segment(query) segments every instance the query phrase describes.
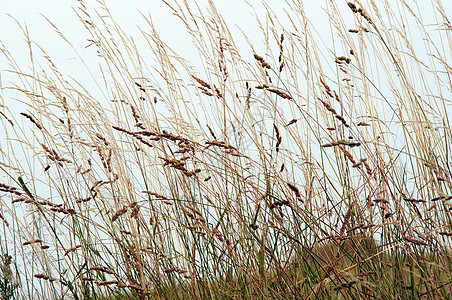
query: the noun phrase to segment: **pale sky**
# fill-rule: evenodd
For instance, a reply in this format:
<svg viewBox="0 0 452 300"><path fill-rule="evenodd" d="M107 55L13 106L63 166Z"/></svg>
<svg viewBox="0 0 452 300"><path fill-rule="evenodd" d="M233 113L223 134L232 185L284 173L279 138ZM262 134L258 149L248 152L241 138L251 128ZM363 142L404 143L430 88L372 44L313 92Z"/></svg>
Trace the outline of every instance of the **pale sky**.
<svg viewBox="0 0 452 300"><path fill-rule="evenodd" d="M84 46L88 45L88 34L73 9L79 7L79 1L75 0L17 0L15 1L4 1L0 13L0 41L13 55L21 67L29 67L28 52L23 33L17 24L10 16L14 17L21 25L26 24L32 40L42 46L63 73L79 78L84 76L76 72L82 72L83 67L74 63L75 55L58 36L46 20L44 16L57 26L69 40L83 51ZM166 43L189 60L196 60L198 54L187 52L191 45L191 41L186 33L182 23L161 0L130 0L126 1L118 0L107 0L107 5L114 18L121 26L125 32L142 38L138 28L149 28L140 14L152 16L155 25L160 35ZM253 15L252 9L242 0L218 0L214 3L223 16L231 26L234 35L241 38L242 36L236 25L252 35L253 31L260 32ZM8 86L8 74L1 72L8 68L4 59L0 57L0 70L2 77L2 86ZM271 1L272 8L281 12L285 1ZM187 1L207 10L208 0ZM260 0L250 0L260 14L264 12ZM99 7L98 1L90 0L83 1L87 7ZM96 57L82 56L88 61ZM321 7L315 4L320 12ZM318 2L310 1L311 5Z"/></svg>
<svg viewBox="0 0 452 300"><path fill-rule="evenodd" d="M10 16L14 17L20 24L26 25L32 41L43 47L47 54L57 66L62 73L79 80L90 92L94 91L88 78L85 74L86 70L76 57L75 53L63 41L44 17L48 18L78 49L84 60L91 66L97 64L95 53L84 50L88 43L89 35L76 15L75 10L81 4L76 0L17 0L3 2L0 14L0 41L12 54L24 71L29 71L30 65L29 54L24 35L18 25ZM151 15L159 34L165 42L179 54L196 66L199 55L193 47L192 42L182 23L161 0L107 0L107 6L114 18L126 33L135 36L138 43L142 37L139 28L149 28L142 15ZM262 17L265 13L264 7L261 0L251 0L247 2L242 0L213 0L217 8L228 24L238 46L252 60L252 53L245 41L240 29L257 42L253 46L258 50L261 46L263 55L265 43L255 18L253 9ZM303 4L310 18L320 21L323 17L327 23L327 17L323 9L324 0L320 1L310 0ZM0 56L0 63L1 87L7 87L13 81L5 70L10 69L4 58ZM284 0L267 1L277 15L284 16L283 9L288 7ZM208 10L208 0L188 0L188 4ZM100 6L97 0L85 0L85 6L89 8ZM315 30L324 31L325 38L328 38L329 26L320 26ZM8 98L10 91L3 90L4 99ZM42 57L42 53L35 52L34 55ZM143 43L142 50L150 46ZM279 21L283 22L289 22L282 17ZM346 2L341 3L346 6Z"/></svg>
<svg viewBox="0 0 452 300"><path fill-rule="evenodd" d="M21 24L26 23L32 39L48 49L52 48L52 44L57 41L56 35L52 35L53 30L44 19L43 15L52 21L72 41L86 41L87 34L74 12L74 7L79 7L79 1L75 0L17 0L13 1L3 1L0 13L0 27L2 31L0 35L0 40L7 45L8 49L21 52L27 50L23 46L23 38L19 29L13 20L6 15L14 16ZM181 41L180 34L183 29L181 23L161 0L107 0L106 2L110 11L115 19L123 28L126 32L131 33L137 32L137 26L145 26L140 12L145 15L151 15L160 34L172 46L189 41ZM213 0L218 10L229 24L236 25L252 35L253 30L259 32L250 4L254 7L258 13L264 13L263 7L260 0ZM317 1L309 0L303 3L309 18L318 21L323 18L327 20L323 7L324 1ZM266 1L276 13L283 16L283 9L287 6L284 0ZM209 0L189 0L188 3L207 9ZM87 7L100 6L93 0L83 1ZM279 20L284 23L284 17ZM329 28L324 29L329 33ZM231 26L233 31L237 30Z"/></svg>
<svg viewBox="0 0 452 300"><path fill-rule="evenodd" d="M43 46L47 53L54 61L58 62L62 72L75 78L83 79L83 67L75 62L74 51L68 51L68 47L58 36L43 16L45 16L55 24L73 44L83 50L89 43L86 39L90 37L73 10L80 5L78 0L11 0L3 1L0 13L0 41L13 55L19 65L25 68L29 66L28 51L22 32L10 15L22 24L26 24L32 40ZM137 27L148 28L140 14L151 15L162 39L186 59L193 60L196 66L197 53L190 53L191 41L181 22L161 0L107 0L108 7L113 16L125 32L137 36L141 36ZM265 13L262 2L267 3L280 18L281 23L289 25L284 17L283 9L288 7L285 0L262 1L258 0L212 0L228 24L236 41L242 39L243 47L251 54L238 28L243 30L256 41L256 48L262 47L264 43L257 23L253 15L252 4L259 16ZM301 2L308 17L312 24L318 38L315 42L324 43L325 49L330 49L321 54L329 55L334 46L330 41L332 32L325 7L326 0L306 0ZM413 6L416 14L420 10L426 19L424 24L432 24L436 22L422 6L423 0L418 2L419 7ZM0 57L0 73L3 87L8 85L8 74L2 71L8 68L3 57ZM344 20L353 24L353 15L347 6L347 0L334 2L348 11L343 15L350 17ZM186 0L192 5L196 5L207 10L209 0ZM452 20L452 1L444 0L445 11L450 13ZM83 1L87 7L99 7L98 1L92 0ZM96 57L82 56L88 61ZM172 4L174 0L167 0Z"/></svg>

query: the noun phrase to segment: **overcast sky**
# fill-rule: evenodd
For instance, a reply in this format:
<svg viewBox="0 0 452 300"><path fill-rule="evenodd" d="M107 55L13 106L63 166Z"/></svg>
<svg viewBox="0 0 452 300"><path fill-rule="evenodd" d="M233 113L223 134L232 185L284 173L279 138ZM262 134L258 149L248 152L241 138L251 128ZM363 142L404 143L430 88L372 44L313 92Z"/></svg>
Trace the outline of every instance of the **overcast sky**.
<svg viewBox="0 0 452 300"><path fill-rule="evenodd" d="M22 23L26 22L33 39L39 43L45 42L46 46L50 46L54 39L49 39L49 34L52 30L43 17L44 15L57 25L67 36L73 39L80 38L86 38L86 34L73 9L79 5L77 0L17 0L15 1L5 1L0 12L0 26L3 30L0 34L0 40L8 44L8 49L14 49L23 39L20 35L20 31L8 15L12 16ZM181 25L168 7L160 0L107 0L108 7L113 16L126 32L133 33L140 26L146 27L143 18L140 14L151 15L160 34L168 37L164 39L177 41L177 36ZM227 21L249 30L255 26L250 7L242 0L215 1L215 4ZM283 8L284 1L271 1L271 6L277 11ZM191 1L197 3L201 8L209 6L207 0ZM262 9L261 0L251 0L250 3L254 4L257 9ZM83 1L86 6L98 6L94 0Z"/></svg>
<svg viewBox="0 0 452 300"><path fill-rule="evenodd" d="M9 50L26 54L27 50L23 43L23 36L13 20L8 15L14 16L21 24L26 23L33 40L46 47L52 55L58 55L59 47L52 44L58 42L56 35L52 35L53 29L48 25L43 16L44 15L57 25L66 36L72 41L86 42L87 34L73 10L80 5L78 0L9 0L3 1L0 12L0 41L6 44ZM140 13L151 15L159 32L172 47L182 42L179 38L182 29L181 24L171 13L170 9L160 0L107 0L108 6L113 16L126 32L131 33L137 32L137 26L145 26L143 18ZM212 0L229 24L235 24L244 29L249 34L259 30L252 14L251 4L260 13L264 12L261 0ZM309 20L313 23L320 36L327 39L331 33L324 7L325 0L304 0L302 3ZM269 4L277 15L283 16L283 9L288 7L285 0L263 1ZM188 3L196 4L203 8L208 6L208 0L187 0ZM452 19L452 0L446 0L442 3ZM86 6L99 6L95 0L84 0ZM346 7L346 0L341 0L336 2L339 7ZM431 2L426 0L421 0L419 9L423 10L422 2ZM409 4L416 8L415 1L409 0ZM282 16L280 22L286 22ZM1 65L0 69L4 69Z"/></svg>
<svg viewBox="0 0 452 300"><path fill-rule="evenodd" d="M78 18L75 11L80 5L78 0L17 0L3 2L0 14L0 41L12 54L22 69L28 72L30 67L29 52L22 32L16 21L22 25L26 24L31 40L42 46L48 55L63 74L74 77L90 91L94 91L88 77L83 75L86 70L82 64L78 62L76 55L55 32L51 25L46 21L45 17L58 27L61 32L77 47L84 60L90 65L97 64L95 53L83 49L88 43L89 35ZM158 32L166 43L185 58L197 65L198 55L193 47L191 39L187 34L182 23L162 0L107 0L108 8L115 19L126 33L139 38L135 41L139 41L142 36L138 28L149 28L142 15L151 15ZM254 8L257 14L261 15L266 14L261 0L251 0L247 2L242 0L213 0L218 10L227 22L230 29L240 50L240 46L245 47L245 54L249 54L252 59L252 54L239 29L243 29L246 33L257 41L255 46L258 52L260 46L264 47L264 41L254 15ZM327 22L327 17L318 1L310 0L303 4L310 17L317 20L324 18ZM0 56L1 87L9 86L13 80L5 70L10 69L4 58ZM284 16L283 9L288 7L284 0L267 1L275 13ZM190 5L197 5L202 9L208 9L208 0L189 0ZM85 0L85 4L88 8L99 7L99 2L92 0ZM324 30L327 37L330 30L328 26L318 26L317 30ZM3 90L4 99L8 98L10 91ZM142 49L146 49L149 45L143 44ZM289 22L282 17L280 22ZM35 56L43 56L35 51ZM346 1L341 4L346 6ZM261 54L266 50L263 48Z"/></svg>
<svg viewBox="0 0 452 300"><path fill-rule="evenodd" d="M82 49L88 44L88 34L78 18L74 10L80 5L78 0L9 0L3 1L0 13L0 40L14 56L19 65L26 67L30 65L28 60L28 50L21 30L10 16L14 17L20 24L26 24L32 40L43 46L48 54L54 60L64 65L59 65L64 73L78 78L84 77L77 73L83 68L73 63L76 55L71 51L67 51L67 47L47 22L43 16L52 21L65 35L69 40ZM185 51L191 43L185 32L183 25L172 13L170 9L160 0L107 0L108 7L114 18L121 26L126 33L139 35L138 27L148 28L141 14L152 16L155 25L161 37L166 42L178 52L184 51L182 55L190 60L195 60L197 55ZM235 26L242 28L250 37L256 32L255 40L263 43L258 25L253 15L252 4L259 14L265 13L260 0L251 0L247 2L243 0L212 0L227 22L235 38L241 38L241 33ZM302 2L306 13L320 39L315 41L326 43L327 52L331 50L331 45L328 40L331 36L331 30L324 4L326 0L306 0ZM280 18L280 22L289 22L284 18L283 10L287 5L285 0L266 1ZM2 78L2 86L8 85L8 77L3 71L8 68L4 59L0 57L0 70ZM348 10L344 15L350 17L347 21L353 22L353 15L347 7L346 1L336 1L337 5ZM187 0L189 4L198 5L207 10L209 0ZM452 18L452 0L443 0L445 9ZM85 0L85 5L89 7L99 7L98 1L92 0ZM413 7L428 16L422 5L416 8L413 0L409 0ZM435 23L434 19L428 19L424 22L428 24Z"/></svg>
<svg viewBox="0 0 452 300"><path fill-rule="evenodd" d="M78 78L83 77L76 73L83 71L81 64L75 64L75 53L68 48L45 19L44 16L56 25L72 43L82 48L90 43L86 40L89 36L74 11L80 5L78 0L17 0L13 1L3 1L0 13L0 40L13 55L21 67L26 67L30 65L28 58L28 50L24 40L24 36L15 20L22 25L26 24L31 40L44 47L45 51L65 74ZM108 8L115 19L126 33L141 37L138 28L149 28L140 14L152 16L155 25L159 33L167 43L177 51L184 51L184 57L190 60L195 59L197 55L193 52L193 58L186 50L191 42L187 36L182 23L174 16L169 8L160 0L107 0ZM237 24L240 28L245 28L248 33L259 30L256 22L252 14L252 9L242 0L213 1L229 24ZM283 8L284 1L271 1L272 7L277 11ZM98 1L90 0L83 1L87 7L99 7ZM208 0L199 0L191 2L207 9L208 5ZM8 74L2 72L2 86L7 86L9 79ZM251 0L250 3L255 4L257 10L262 11L261 0ZM0 57L0 72L8 68L4 59ZM84 57L84 59L95 59L95 57ZM237 28L233 26L237 33L241 35ZM315 5L320 10L320 5Z"/></svg>
<svg viewBox="0 0 452 300"><path fill-rule="evenodd" d="M72 41L79 39L86 42L87 34L73 10L80 5L78 0L16 0L14 1L3 1L0 13L0 27L2 31L0 35L0 40L7 45L8 49L16 51L26 51L21 33L13 20L8 15L14 16L21 24L26 23L32 39L41 45L45 45L47 49L52 48L52 44L58 42L56 36L52 34L53 29L48 25L43 16L45 16L57 25L66 36ZM182 42L179 37L182 25L161 0L107 0L108 7L113 16L126 32L131 33L137 32L137 26L146 27L143 18L140 14L151 15L159 32L171 46ZM259 29L253 15L251 5L260 13L264 13L263 7L260 0L251 0L247 3L243 0L212 0L228 23L244 29L247 33L258 32ZM322 5L323 1L309 0L302 3L309 18L319 21L322 17L327 21ZM284 0L266 1L278 15L283 15L283 10L287 5ZM190 0L187 2L195 4L207 9L209 0ZM84 0L85 6L100 6L93 0ZM325 26L326 33L330 29ZM285 22L284 17L280 21ZM344 0L342 5L346 5Z"/></svg>

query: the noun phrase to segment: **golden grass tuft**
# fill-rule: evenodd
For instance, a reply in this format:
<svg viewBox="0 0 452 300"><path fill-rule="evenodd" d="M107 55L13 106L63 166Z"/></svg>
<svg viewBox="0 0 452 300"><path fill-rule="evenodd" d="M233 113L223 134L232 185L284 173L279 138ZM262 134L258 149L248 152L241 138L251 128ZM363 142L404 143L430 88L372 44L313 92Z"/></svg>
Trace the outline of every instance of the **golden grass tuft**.
<svg viewBox="0 0 452 300"><path fill-rule="evenodd" d="M441 1L421 6L398 0L392 5L372 1L348 2L326 1L322 12L327 21L317 28L299 1L287 1L284 14L274 12L269 4L263 4L263 13L256 13L256 33L244 28L236 32L211 1L207 9L177 0L163 2L185 29L199 60L190 61L189 51L177 53L156 30L152 16L142 16L147 25L138 36L125 33L102 2L91 8L80 0L76 12L86 31L89 49L75 61L86 66L91 79L70 77L45 51L46 47L34 44L24 27L31 66L18 65L12 50L2 45L0 53L9 65L10 84L0 96L0 175L0 267L0 298L97 299L407 299L447 299L452 292L451 240L452 236L451 126L449 120L452 75L450 23ZM77 51L87 45L76 45L49 21L69 48ZM425 13L429 8L433 18Z"/></svg>

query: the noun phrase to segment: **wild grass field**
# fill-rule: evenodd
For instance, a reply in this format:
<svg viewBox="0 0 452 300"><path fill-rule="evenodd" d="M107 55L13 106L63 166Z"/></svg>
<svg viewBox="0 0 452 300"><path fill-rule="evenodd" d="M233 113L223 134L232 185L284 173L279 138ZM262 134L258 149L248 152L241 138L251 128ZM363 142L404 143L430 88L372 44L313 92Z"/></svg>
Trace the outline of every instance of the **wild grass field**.
<svg viewBox="0 0 452 300"><path fill-rule="evenodd" d="M264 13L255 14L256 28L238 28L226 21L212 0L208 6L178 0L165 2L173 17L186 31L174 33L192 42L197 55L194 59L174 50L158 32L151 12L141 12L148 25L137 35L130 35L111 15L107 4L99 1L94 5L79 1L75 12L86 31L86 45L77 45L49 19L50 31L76 53L79 48L89 47L73 63L86 69L79 78L71 76L47 52L45 44L36 44L23 24L16 29L24 35L29 64L21 65L7 44L1 44L2 73L13 79L1 81L0 106L0 299L449 299L452 292L452 236L451 125L449 119L452 96L452 12L439 1L321 1L326 22L309 19L302 1L286 1L284 14L273 12L271 2L255 3ZM328 27L329 37L318 33ZM254 10L245 4L240 9Z"/></svg>

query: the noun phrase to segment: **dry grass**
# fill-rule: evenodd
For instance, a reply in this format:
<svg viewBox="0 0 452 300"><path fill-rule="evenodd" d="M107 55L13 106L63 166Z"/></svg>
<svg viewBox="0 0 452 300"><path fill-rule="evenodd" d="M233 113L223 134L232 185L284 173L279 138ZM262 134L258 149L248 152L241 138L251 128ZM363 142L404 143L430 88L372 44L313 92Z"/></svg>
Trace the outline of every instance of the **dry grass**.
<svg viewBox="0 0 452 300"><path fill-rule="evenodd" d="M140 38L126 35L101 3L96 11L81 4L77 11L101 70L92 69L92 86L85 86L65 74L28 35L32 68L18 65L6 46L0 48L15 79L10 86L17 97L1 98L0 117L3 135L0 152L0 208L2 267L0 289L3 298L134 299L208 299L212 298L255 299L333 298L346 299L448 298L452 288L451 225L452 190L450 152L451 128L448 117L451 98L451 25L440 1L431 4L435 22L426 24L418 6L399 0L393 5L368 1L350 3L325 1L331 38L320 38L299 1L287 2L286 15L277 15L266 5L267 14L257 16L263 48L243 29L247 47L239 46L231 29L213 5L206 9L179 3L167 3L175 18L183 23L200 57L200 65L191 65L187 57L172 50L159 35L150 16ZM79 49L52 24L63 40L74 50ZM142 39L149 48L137 48L136 39Z"/></svg>

